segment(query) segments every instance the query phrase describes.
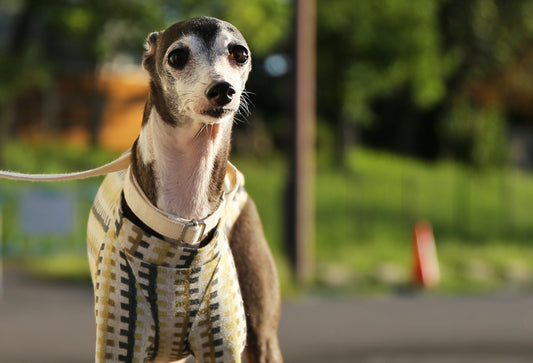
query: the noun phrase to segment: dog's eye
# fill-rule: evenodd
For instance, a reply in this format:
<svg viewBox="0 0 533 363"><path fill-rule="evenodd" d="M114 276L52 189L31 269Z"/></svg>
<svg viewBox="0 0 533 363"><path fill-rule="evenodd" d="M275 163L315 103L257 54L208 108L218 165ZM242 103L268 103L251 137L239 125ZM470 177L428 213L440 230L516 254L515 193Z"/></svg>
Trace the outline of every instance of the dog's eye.
<svg viewBox="0 0 533 363"><path fill-rule="evenodd" d="M248 51L244 46L238 45L234 45L229 48L230 55L233 60L237 63L240 64L245 64L249 57L248 52Z"/></svg>
<svg viewBox="0 0 533 363"><path fill-rule="evenodd" d="M178 69L183 69L188 61L189 59L189 50L185 48L177 48L169 53L168 58L168 64L172 67Z"/></svg>

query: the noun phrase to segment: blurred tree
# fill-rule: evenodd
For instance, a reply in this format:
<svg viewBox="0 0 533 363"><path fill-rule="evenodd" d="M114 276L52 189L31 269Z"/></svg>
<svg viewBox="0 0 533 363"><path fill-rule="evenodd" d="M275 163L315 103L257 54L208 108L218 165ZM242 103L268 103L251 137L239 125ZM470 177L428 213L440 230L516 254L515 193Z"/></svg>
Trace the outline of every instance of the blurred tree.
<svg viewBox="0 0 533 363"><path fill-rule="evenodd" d="M251 0L244 2L233 0L221 1L197 0L156 0L148 2L143 0L17 0L8 0L0 4L0 21L6 31L0 39L0 49L3 55L0 59L0 110L3 138L17 116L12 112L16 99L34 89L51 91L58 76L65 73L76 74L84 73L91 75L92 81L96 82L96 71L99 64L121 52L133 54L140 62L143 42L149 32L162 29L175 22L194 15L210 15L225 19L235 24L246 36L256 54L265 54L286 35L289 24L289 7L284 0ZM93 93L87 103L91 105L91 134L94 142L98 133L105 95L99 94L94 82Z"/></svg>
<svg viewBox="0 0 533 363"><path fill-rule="evenodd" d="M452 108L447 114L442 126L441 133L446 142L446 153L456 159L462 161L479 168L496 167L504 166L508 160L508 154L505 127L505 121L500 109L494 108L486 108L478 109L472 106L465 97Z"/></svg>
<svg viewBox="0 0 533 363"><path fill-rule="evenodd" d="M509 83L504 78L515 79L515 74L523 79L523 74L520 65L524 60L524 55L531 51L533 44L533 1L529 0L506 1L502 0L477 0L473 1L445 0L442 4L439 14L444 51L451 51L459 55L459 65L449 79L447 95L443 102L446 106L440 120L441 138L444 142L443 149L458 159L480 167L503 166L508 162L507 131L510 120L507 119L510 112L527 113L526 108L517 109L514 100L505 93L510 91ZM533 97L530 87L519 87L523 98ZM488 92L484 90L499 77L500 86ZM529 97L523 93L530 93Z"/></svg>
<svg viewBox="0 0 533 363"><path fill-rule="evenodd" d="M364 1L324 0L318 2L319 8L318 52L319 86L318 102L321 119L333 122L337 130L337 160L343 165L345 149L351 129L357 127L366 129L376 143L399 151L416 153L416 143L432 143L433 149L438 141L448 141L438 137L439 123L452 119L446 115L453 103L462 98L475 98L467 91L472 85L497 73L522 51L531 47L533 31L533 0L508 1L504 0L414 0L410 1L392 0ZM500 117L505 118L505 105L476 105L502 108Z"/></svg>
<svg viewBox="0 0 533 363"><path fill-rule="evenodd" d="M460 83L496 73L516 55L518 51L530 46L533 39L533 0L516 0L512 1L500 0L473 0L469 1L453 0L440 0L439 19L443 50L447 52L454 52L459 55L460 61L455 77L461 79Z"/></svg>
<svg viewBox="0 0 533 363"><path fill-rule="evenodd" d="M56 80L61 75L70 74L87 75L91 94L85 101L91 112L90 121L91 139L95 142L105 99L96 86L96 67L107 56L112 55L119 47L123 49L139 40L143 28L152 28L162 16L163 11L140 0L127 1L121 0L111 2L103 0L83 1L50 0L45 2L38 0L12 1L0 7L0 14L3 19L12 19L11 29L7 29L9 37L1 45L4 56L0 60L0 68L2 80L0 84L0 109L2 125L2 133L0 138L5 138L16 122L21 121L13 110L21 96L37 91L43 101L43 109L54 102L56 91ZM43 118L51 118L48 125L52 129L58 125L53 111L51 115L42 115Z"/></svg>
<svg viewBox="0 0 533 363"><path fill-rule="evenodd" d="M446 94L446 79L457 66L458 58L456 52L443 52L438 20L439 1L413 0L408 2L395 0L361 1L330 0L318 2L319 25L318 38L319 99L318 103L324 119L330 119L336 123L337 133L337 151L336 160L343 165L349 124L355 122L361 125L368 125L376 119L371 106L375 100L395 93L398 89L409 89L410 98L417 108L428 109L441 100Z"/></svg>
<svg viewBox="0 0 533 363"><path fill-rule="evenodd" d="M0 83L0 102L15 96L23 89L48 82L55 74L66 70L61 66L77 67L71 63L75 57L84 59L83 67L87 65L94 67L97 63L118 50L135 45L146 36L146 30L162 24L163 9L141 0L119 0L111 2L103 0L80 0L76 1L50 0L45 2L38 0L27 0L23 1L9 1L6 5L0 6L0 15L6 16L10 15L13 19L11 29L7 32L10 36L2 46L4 55L0 60L2 68L2 75L10 81Z"/></svg>

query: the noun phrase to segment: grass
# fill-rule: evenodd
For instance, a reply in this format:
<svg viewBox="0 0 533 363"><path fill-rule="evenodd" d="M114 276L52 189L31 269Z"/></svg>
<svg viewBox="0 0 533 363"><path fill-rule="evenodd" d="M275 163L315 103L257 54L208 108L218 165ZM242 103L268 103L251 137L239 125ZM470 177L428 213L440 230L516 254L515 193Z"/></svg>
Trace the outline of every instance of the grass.
<svg viewBox="0 0 533 363"><path fill-rule="evenodd" d="M496 171L480 172L447 162L428 164L393 157L385 154L365 152L352 154L351 167L356 179L352 187L363 192L358 196L363 199L366 192L368 200L357 200L355 196L345 204L345 211L355 213L361 219L359 228L353 229L350 233L359 233L358 243L376 251L370 255L401 267L405 273L410 273L412 227L417 220L426 220L433 225L443 276L441 291L485 291L498 289L519 283L526 289L531 283L530 277L510 280L512 273L519 265L523 270L523 275L530 275L533 252L529 247L533 223L527 216L533 193L533 179L528 175L513 171ZM347 261L347 265L352 267L357 264ZM379 245L383 245L383 251L379 252Z"/></svg>
<svg viewBox="0 0 533 363"><path fill-rule="evenodd" d="M425 220L433 225L442 275L442 282L437 291L442 293L457 292L483 292L512 287L529 290L533 284L533 250L528 246L533 233L533 222L530 218L530 207L533 200L533 179L531 175L516 171L478 171L449 162L426 163L363 149L351 151L348 171L340 172L332 169L325 164L318 164L316 180L316 255L317 277L315 288L344 293L379 292L403 289L409 286L412 269L412 228L417 221ZM265 224L267 236L276 248L281 247L283 216L275 212L283 209L283 193L286 165L279 159L258 163L247 158L235 161L248 178L248 190L257 202ZM273 193L270 188L279 188Z"/></svg>
<svg viewBox="0 0 533 363"><path fill-rule="evenodd" d="M30 274L52 280L57 280L73 282L90 282L90 271L86 256L78 254L61 254L59 255L53 255L46 258L38 257L31 257L23 259L18 262L21 267Z"/></svg>
<svg viewBox="0 0 533 363"><path fill-rule="evenodd" d="M533 230L530 208L533 203L533 175L513 170L481 172L449 162L426 163L359 148L349 154L349 169L341 173L319 162L316 178L316 219L315 246L316 280L310 290L320 293L352 294L357 293L383 293L408 288L412 269L412 229L417 220L426 220L433 226L443 280L436 293L486 292L509 288L530 289L533 285L533 250L529 245ZM281 155L259 159L237 154L232 161L246 175L246 187L258 206L267 236L278 264L284 293L289 294L299 291L291 281L283 245L284 235L285 185L287 178L287 163ZM0 193L5 201L4 230L5 239L20 247L20 251L33 256L30 263L35 273L53 276L84 276L87 272L86 262L33 248L27 249L22 245L43 246L42 239L20 235L16 219L16 195L36 185L1 181ZM9 167L16 170L53 172L93 167L110 160L115 156L101 151L72 149L67 152L60 146L31 147L13 143L6 150L6 159L12 163ZM100 180L72 182L44 187L68 189L83 201L78 206L78 232L61 238L47 237L43 244L74 246L76 251L84 251L84 226L91 198ZM54 257L38 257L43 252ZM73 248L60 248L54 250L69 251ZM23 251L38 251L34 255ZM47 160L56 160L52 166Z"/></svg>

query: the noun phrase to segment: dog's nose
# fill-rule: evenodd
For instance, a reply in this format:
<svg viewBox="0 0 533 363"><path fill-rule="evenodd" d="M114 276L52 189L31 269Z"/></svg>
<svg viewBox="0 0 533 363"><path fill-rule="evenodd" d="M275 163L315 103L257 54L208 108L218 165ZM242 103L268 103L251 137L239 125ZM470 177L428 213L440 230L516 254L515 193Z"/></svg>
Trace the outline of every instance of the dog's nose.
<svg viewBox="0 0 533 363"><path fill-rule="evenodd" d="M226 82L214 82L207 88L206 95L210 102L216 106L223 106L231 102L236 91L230 83Z"/></svg>

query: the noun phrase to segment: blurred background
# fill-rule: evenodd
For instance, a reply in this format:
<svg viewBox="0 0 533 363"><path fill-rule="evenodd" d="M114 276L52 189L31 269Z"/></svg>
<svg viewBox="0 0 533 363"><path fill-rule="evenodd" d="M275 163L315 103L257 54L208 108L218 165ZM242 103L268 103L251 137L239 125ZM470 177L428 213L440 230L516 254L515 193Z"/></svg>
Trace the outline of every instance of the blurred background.
<svg viewBox="0 0 533 363"><path fill-rule="evenodd" d="M286 244L286 198L293 127L295 54L294 3L288 0L209 1L205 0L48 0L1 0L0 13L0 168L28 172L63 172L95 167L112 159L131 146L138 133L148 89L146 73L140 68L144 40L149 32L162 29L183 18L199 15L215 16L233 23L246 37L253 54L253 69L247 86L253 106L250 115L239 115L234 134L232 161L246 174L247 188L257 204L279 269L285 298L314 297L394 296L414 292L413 230L417 221L426 220L433 232L441 278L427 294L439 297L509 293L529 294L533 288L533 215L533 0L380 0L376 1L316 0L316 156L313 279L308 285L297 284L292 277ZM100 179L45 185L0 181L0 198L2 209L2 252L5 272L16 267L36 276L87 283L89 276L85 255L85 222Z"/></svg>

